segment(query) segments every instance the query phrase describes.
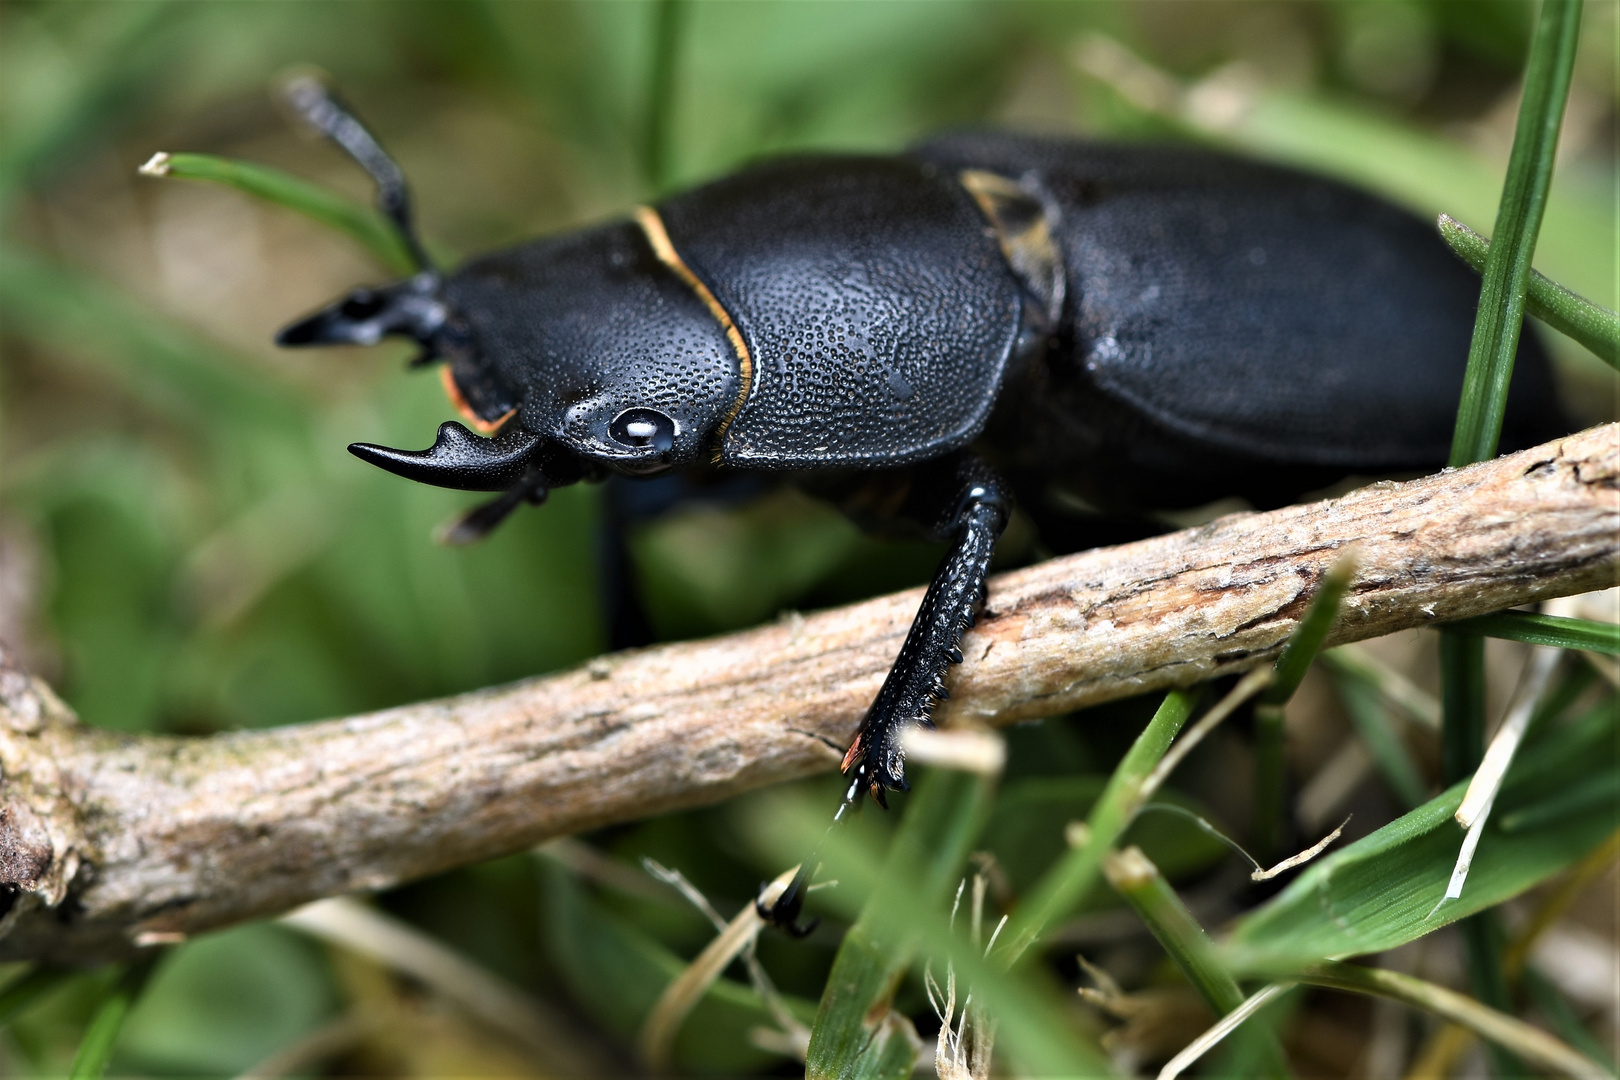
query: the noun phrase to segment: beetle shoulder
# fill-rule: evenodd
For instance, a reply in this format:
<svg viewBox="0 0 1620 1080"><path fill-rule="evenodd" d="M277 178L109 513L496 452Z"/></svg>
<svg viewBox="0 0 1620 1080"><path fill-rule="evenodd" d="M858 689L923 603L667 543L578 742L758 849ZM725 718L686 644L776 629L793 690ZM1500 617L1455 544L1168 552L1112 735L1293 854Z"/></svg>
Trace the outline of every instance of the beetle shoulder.
<svg viewBox="0 0 1620 1080"><path fill-rule="evenodd" d="M776 159L676 196L656 207L674 249L735 321L750 354L749 384L721 439L720 460L737 466L782 468L893 465L936 456L972 441L987 420L1015 342L1022 310L1018 286L981 211L953 173L910 158L818 156Z"/></svg>

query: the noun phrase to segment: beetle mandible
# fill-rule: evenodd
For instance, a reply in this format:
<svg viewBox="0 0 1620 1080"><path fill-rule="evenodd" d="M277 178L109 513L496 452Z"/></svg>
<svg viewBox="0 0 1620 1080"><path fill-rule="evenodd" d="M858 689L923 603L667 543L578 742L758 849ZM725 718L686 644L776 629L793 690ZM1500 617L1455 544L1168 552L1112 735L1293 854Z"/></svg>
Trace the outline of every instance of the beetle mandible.
<svg viewBox="0 0 1620 1080"><path fill-rule="evenodd" d="M414 233L404 176L367 129L316 80L289 86L294 109L364 166L420 268L410 279L361 289L280 332L280 345L371 344L391 334L420 342L421 362L442 361L451 399L481 435L448 421L425 452L353 444L356 456L414 481L499 494L453 526L451 539L474 540L554 487L621 474L638 478L691 466L780 471L868 526L907 521L949 544L893 665L841 762L848 784L838 815L905 785L902 729L927 723L984 592L992 551L1016 504L1057 552L1127 536L1148 514L1237 496L1272 507L1353 474L1432 471L1447 459L1477 297L1477 280L1421 220L1337 182L1198 150L970 132L933 139L897 156L798 156L763 162L610 222L478 257L448 275L433 268ZM1503 433L1504 450L1564 431L1545 354L1524 335ZM803 894L799 880L769 914L791 926Z"/></svg>

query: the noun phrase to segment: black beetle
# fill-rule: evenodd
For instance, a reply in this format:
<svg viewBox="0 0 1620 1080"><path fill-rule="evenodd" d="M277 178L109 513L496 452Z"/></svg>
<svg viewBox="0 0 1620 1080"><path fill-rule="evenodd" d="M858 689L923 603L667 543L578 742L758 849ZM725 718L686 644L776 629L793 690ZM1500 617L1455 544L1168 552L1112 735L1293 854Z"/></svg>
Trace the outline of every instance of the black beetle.
<svg viewBox="0 0 1620 1080"><path fill-rule="evenodd" d="M992 551L1016 503L1056 551L1146 532L1147 514L1239 496L1268 507L1354 474L1430 471L1446 463L1477 297L1477 280L1421 220L1333 181L1192 149L1091 143L1000 134L949 134L894 157L815 155L767 161L605 224L478 257L447 276L432 269L412 231L404 177L369 133L315 81L300 81L289 94L297 110L364 165L422 268L410 280L361 289L281 332L281 345L370 344L389 334L417 340L424 361L444 361L450 397L488 439L448 421L426 452L351 445L356 456L415 481L500 494L455 525L451 539L473 539L556 485L699 466L783 472L868 525L905 521L950 544L899 654L842 763L849 782L841 811L905 786L899 731L928 718L983 593ZM1524 336L1503 435L1504 448L1531 444L1564 429L1545 355ZM803 892L795 886L771 914L790 924Z"/></svg>

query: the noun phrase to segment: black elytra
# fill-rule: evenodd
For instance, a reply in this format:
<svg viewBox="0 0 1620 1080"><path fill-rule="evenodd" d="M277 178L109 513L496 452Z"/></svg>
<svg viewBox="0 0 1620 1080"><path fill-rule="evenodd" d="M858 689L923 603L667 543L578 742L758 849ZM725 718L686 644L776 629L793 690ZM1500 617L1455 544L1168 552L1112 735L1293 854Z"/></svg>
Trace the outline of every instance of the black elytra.
<svg viewBox="0 0 1620 1080"><path fill-rule="evenodd" d="M1196 150L977 133L940 137L897 156L799 156L764 162L607 223L478 257L448 275L430 267L413 235L402 177L366 130L323 89L304 80L290 96L295 107L365 165L422 267L403 283L359 290L281 332L282 344L371 343L386 335L411 337L446 368L451 397L486 438L450 421L426 452L353 445L357 456L421 483L502 493L450 528L449 540L476 540L517 507L562 484L683 469L776 470L873 528L902 521L950 544L895 662L842 761L848 790L838 815L906 786L901 732L929 720L979 604L996 542L1016 505L1057 552L1156 531L1151 514L1238 496L1266 508L1350 476L1430 471L1446 464L1479 285L1425 222L1333 180ZM1545 354L1523 335L1501 443L1507 450L1566 431ZM791 928L815 863L763 914Z"/></svg>

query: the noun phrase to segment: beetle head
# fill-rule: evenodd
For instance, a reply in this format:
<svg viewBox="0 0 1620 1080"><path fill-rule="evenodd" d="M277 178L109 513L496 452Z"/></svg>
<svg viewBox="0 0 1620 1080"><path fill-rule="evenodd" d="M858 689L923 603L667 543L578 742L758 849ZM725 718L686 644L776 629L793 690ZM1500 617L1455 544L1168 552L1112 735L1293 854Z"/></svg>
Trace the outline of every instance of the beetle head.
<svg viewBox="0 0 1620 1080"><path fill-rule="evenodd" d="M659 261L640 229L626 221L533 242L476 260L445 280L445 298L466 326L478 360L472 365L451 365L457 387L471 403L471 392L501 398L485 389L492 384L509 394L521 425L604 469L641 476L704 460L738 392L739 364L724 331L687 285Z"/></svg>
<svg viewBox="0 0 1620 1080"><path fill-rule="evenodd" d="M364 460L413 480L451 488L504 492L450 529L449 540L475 539L523 501L540 502L549 488L614 471L643 476L698 461L706 457L737 400L740 365L724 329L677 271L661 261L642 229L627 221L538 241L476 260L447 277L432 268L414 232L403 175L366 129L318 82L296 79L287 90L288 101L304 120L344 148L378 183L378 202L420 267L415 276L388 286L360 289L284 329L276 338L281 345L374 344L387 336L406 336L424 346L417 363L443 359L450 398L477 427L497 435L484 439L456 423L442 424L433 447L418 453L359 443L349 449Z"/></svg>

